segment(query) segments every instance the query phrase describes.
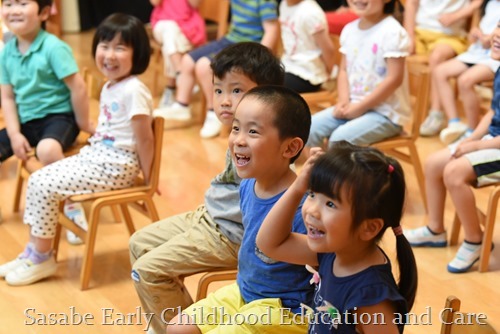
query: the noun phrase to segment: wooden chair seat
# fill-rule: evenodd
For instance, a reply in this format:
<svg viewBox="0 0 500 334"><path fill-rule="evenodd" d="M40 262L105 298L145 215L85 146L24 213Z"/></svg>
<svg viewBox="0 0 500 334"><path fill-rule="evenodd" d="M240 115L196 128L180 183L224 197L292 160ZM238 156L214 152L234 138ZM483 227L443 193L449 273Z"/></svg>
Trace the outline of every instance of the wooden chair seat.
<svg viewBox="0 0 500 334"><path fill-rule="evenodd" d="M160 170L163 134L163 118L159 117L155 117L153 122L154 140L154 155L151 170L151 175L149 183L145 184L141 177L136 178L135 186L124 189L81 195L76 195L69 198L74 202L90 202L90 211L88 215L88 231L84 230L67 218L64 213L64 203L61 201L59 212L59 224L57 225L56 234L54 242L54 252L57 260L61 231L61 227L69 229L83 240L85 244L82 267L80 277L81 289L84 290L88 288L91 276L94 249L99 221L100 212L103 207L110 206L119 206L130 235L136 231L128 207L129 204L143 214L149 216L153 222L159 220L158 212L153 201L153 197L158 187Z"/></svg>
<svg viewBox="0 0 500 334"><path fill-rule="evenodd" d="M441 314L442 318L440 319L441 323L441 334L494 334L498 333L495 328L482 317L477 316L480 314L459 312L461 304L460 299L454 296L448 296L446 300L445 306Z"/></svg>

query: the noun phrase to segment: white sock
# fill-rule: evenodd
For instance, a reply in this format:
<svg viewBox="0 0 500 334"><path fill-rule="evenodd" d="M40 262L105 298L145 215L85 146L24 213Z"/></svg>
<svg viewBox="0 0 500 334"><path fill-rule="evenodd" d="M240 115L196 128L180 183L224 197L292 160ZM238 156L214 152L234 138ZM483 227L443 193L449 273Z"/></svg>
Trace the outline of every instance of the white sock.
<svg viewBox="0 0 500 334"><path fill-rule="evenodd" d="M71 220L76 224L86 230L88 225L87 222L84 209L81 203L70 203L66 202L64 208L64 214Z"/></svg>

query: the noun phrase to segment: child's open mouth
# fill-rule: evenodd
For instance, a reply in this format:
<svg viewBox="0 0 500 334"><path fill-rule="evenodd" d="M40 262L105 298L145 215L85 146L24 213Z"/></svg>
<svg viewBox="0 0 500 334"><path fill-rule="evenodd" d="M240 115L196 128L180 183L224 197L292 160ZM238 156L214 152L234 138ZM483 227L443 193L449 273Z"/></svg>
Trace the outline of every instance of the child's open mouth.
<svg viewBox="0 0 500 334"><path fill-rule="evenodd" d="M308 237L315 239L323 237L325 234L324 232L316 228L309 225L308 228Z"/></svg>
<svg viewBox="0 0 500 334"><path fill-rule="evenodd" d="M235 154L236 162L237 166L244 166L248 164L250 160L250 158L244 155L239 154Z"/></svg>

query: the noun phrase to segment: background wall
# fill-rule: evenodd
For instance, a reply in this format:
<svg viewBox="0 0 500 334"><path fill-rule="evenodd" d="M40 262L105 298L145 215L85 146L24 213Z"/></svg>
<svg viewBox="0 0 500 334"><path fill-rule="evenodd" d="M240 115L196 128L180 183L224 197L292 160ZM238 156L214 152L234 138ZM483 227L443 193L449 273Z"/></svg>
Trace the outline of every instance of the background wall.
<svg viewBox="0 0 500 334"><path fill-rule="evenodd" d="M81 30L86 30L97 26L104 18L113 13L117 12L121 12L133 15L145 22L149 22L149 18L152 10L152 7L149 0L78 0L79 8L80 24Z"/></svg>

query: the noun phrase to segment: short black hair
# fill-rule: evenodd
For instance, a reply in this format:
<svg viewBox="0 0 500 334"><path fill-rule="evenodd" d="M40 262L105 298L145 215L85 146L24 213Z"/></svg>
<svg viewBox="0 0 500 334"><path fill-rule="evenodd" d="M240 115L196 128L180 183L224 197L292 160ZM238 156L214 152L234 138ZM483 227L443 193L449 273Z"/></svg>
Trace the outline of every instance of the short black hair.
<svg viewBox="0 0 500 334"><path fill-rule="evenodd" d="M48 6L49 7L51 7L53 1L51 0L33 0L38 4L39 8L39 15L43 9ZM60 10L59 8L58 10Z"/></svg>
<svg viewBox="0 0 500 334"><path fill-rule="evenodd" d="M273 85L263 85L254 87L243 96L242 100L251 97L256 99L269 106L274 113L274 126L278 129L280 140L297 137L301 138L304 144L308 141L311 123L311 114L307 103L299 94L292 90L283 86ZM292 163L297 159L301 151L289 161Z"/></svg>
<svg viewBox="0 0 500 334"><path fill-rule="evenodd" d="M147 68L149 64L151 53L151 49L148 35L142 22L137 18L131 15L120 13L115 13L107 17L98 27L93 38L92 51L93 57L95 57L97 46L101 41L111 41L116 35L120 35L122 42L133 49L133 54L131 74L134 75L142 74Z"/></svg>
<svg viewBox="0 0 500 334"><path fill-rule="evenodd" d="M283 85L285 73L284 67L276 56L266 47L261 44L254 42L241 42L229 46L220 51L214 58L211 63L211 67L215 78L223 79L227 73L234 71L242 73L258 85Z"/></svg>

